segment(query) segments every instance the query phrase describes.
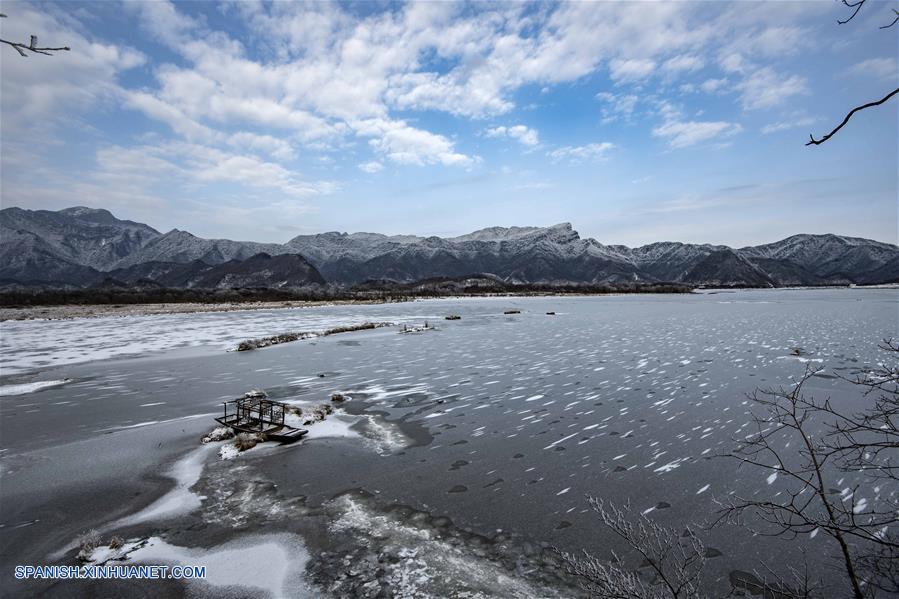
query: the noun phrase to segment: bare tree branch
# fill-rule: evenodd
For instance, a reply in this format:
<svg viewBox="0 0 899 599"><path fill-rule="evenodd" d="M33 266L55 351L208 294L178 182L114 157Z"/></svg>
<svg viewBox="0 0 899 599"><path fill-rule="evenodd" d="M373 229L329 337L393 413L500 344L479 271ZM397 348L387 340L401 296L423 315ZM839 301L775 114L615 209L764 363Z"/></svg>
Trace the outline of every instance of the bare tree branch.
<svg viewBox="0 0 899 599"><path fill-rule="evenodd" d="M71 51L70 47L66 46L62 47L37 47L38 39L36 35L31 35L28 45L18 42L14 42L0 38L0 42L8 45L18 52L21 57L28 57L27 52L51 56L53 52L62 51ZM0 18L6 18L7 15L0 13Z"/></svg>
<svg viewBox="0 0 899 599"><path fill-rule="evenodd" d="M837 20L838 24L842 25L847 23L853 19L858 13L867 0L858 0L855 2L850 3L848 0L842 0L842 3L847 7L855 9L849 17L844 20Z"/></svg>
<svg viewBox="0 0 899 599"><path fill-rule="evenodd" d="M773 389L750 395L754 402L765 409L766 415L753 417L760 434L752 435L742 441L732 456L741 463L770 470L776 475L783 473L799 483L798 489L788 489L789 501L778 503L766 500L733 498L722 504L722 512L728 519L740 521L744 513L749 512L771 526L774 536L788 535L793 536L819 528L832 537L839 547L847 577L855 599L863 599L864 595L853 556L847 540L844 512L828 495L824 466L827 457L812 438L812 417L816 415L817 405L803 396L802 387L818 370L807 367L805 373L791 390ZM795 436L800 443L796 452L801 461L797 464L787 464L782 454L784 450L770 442L774 432Z"/></svg>
<svg viewBox="0 0 899 599"><path fill-rule="evenodd" d="M805 144L806 146L813 145L820 145L828 140L844 126L856 112L869 108L883 104L899 92L899 87L889 93L883 98L877 101L865 104L852 109L838 126L820 139L817 140L810 134L810 141Z"/></svg>
<svg viewBox="0 0 899 599"><path fill-rule="evenodd" d="M894 20L890 23L886 25L880 27L880 29L886 29L890 28L896 24L899 20L899 10L893 9L895 16Z"/></svg>
<svg viewBox="0 0 899 599"><path fill-rule="evenodd" d="M612 551L612 561L603 561L585 551L582 556L556 550L568 572L578 577L584 589L595 596L604 598L653 599L700 599L704 596L701 590L702 571L706 560L704 544L688 527L682 536L675 530L661 526L644 515L632 515L629 505L621 507L594 497L588 497L588 502L603 524L643 559L643 565L651 571L652 579L648 582L636 571L627 569L620 558Z"/></svg>
<svg viewBox="0 0 899 599"><path fill-rule="evenodd" d="M859 599L899 595L899 534L896 529L899 506L899 389L899 343L886 339L880 347L888 358L851 376L837 375L843 382L863 391L862 398L874 398L856 412L842 411L827 399L823 401L803 394L803 386L821 370L807 366L804 374L789 387L756 391L749 396L757 408L751 414L752 433L737 439L737 448L727 456L745 466L769 473L768 484L778 483L779 491L772 497L743 497L733 494L716 501L721 508L711 526L729 523L744 527L756 535L789 539L820 533L832 541L830 556L840 559L845 587L841 593ZM578 577L583 587L594 597L644 599L701 598L701 573L705 555L702 542L689 530L678 539L675 531L658 525L644 515L631 514L628 504L621 508L590 496L589 502L603 524L644 560L641 569L628 569L613 551L611 561L600 559L586 552L579 556L556 550L568 572ZM786 564L786 578L764 563L763 570L731 581L735 591L775 598L819 599L834 596L834 588L825 586L808 571ZM843 473L854 477L844 484Z"/></svg>
<svg viewBox="0 0 899 599"><path fill-rule="evenodd" d="M882 104L889 100L893 96L899 93L899 88L897 88L878 101L872 102L856 107L850 111L839 125L820 139L816 139L810 133L810 141L805 144L806 146L813 145L819 145L827 141L844 126L856 112ZM838 24L843 25L848 23L855 18L867 0L856 0L852 2L848 0L842 0L842 4L851 9L854 9L850 15L844 20L837 19ZM880 29L888 29L894 26L899 20L899 10L892 9L895 16L892 22L880 27Z"/></svg>

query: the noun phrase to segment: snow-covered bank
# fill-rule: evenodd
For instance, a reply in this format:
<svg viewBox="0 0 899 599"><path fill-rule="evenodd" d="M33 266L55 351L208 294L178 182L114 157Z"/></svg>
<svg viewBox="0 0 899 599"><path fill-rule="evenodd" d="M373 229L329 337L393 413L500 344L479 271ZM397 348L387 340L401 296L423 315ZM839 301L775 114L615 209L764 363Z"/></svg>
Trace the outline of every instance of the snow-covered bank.
<svg viewBox="0 0 899 599"><path fill-rule="evenodd" d="M392 321L400 324L419 320L426 307L419 304L346 305L247 311L148 315L125 318L117 317L82 318L67 320L8 321L3 323L3 337L0 343L0 369L3 375L14 375L50 367L63 366L113 358L142 356L180 348L207 347L212 351L230 350L246 339L269 338L284 331L326 331L358 326L372 322Z"/></svg>
<svg viewBox="0 0 899 599"><path fill-rule="evenodd" d="M0 396L10 396L21 395L36 392L46 388L57 387L70 382L70 378L61 380L39 381L28 383L5 385L0 386Z"/></svg>
<svg viewBox="0 0 899 599"><path fill-rule="evenodd" d="M299 598L314 596L303 576L310 555L299 536L288 534L273 534L242 537L217 546L191 548L174 545L157 536L127 543L119 549L97 548L90 556L90 562L99 565L125 563L161 564L205 567L205 579L189 580L188 584L200 591L238 587L249 590L255 595L262 593L278 598L284 597Z"/></svg>

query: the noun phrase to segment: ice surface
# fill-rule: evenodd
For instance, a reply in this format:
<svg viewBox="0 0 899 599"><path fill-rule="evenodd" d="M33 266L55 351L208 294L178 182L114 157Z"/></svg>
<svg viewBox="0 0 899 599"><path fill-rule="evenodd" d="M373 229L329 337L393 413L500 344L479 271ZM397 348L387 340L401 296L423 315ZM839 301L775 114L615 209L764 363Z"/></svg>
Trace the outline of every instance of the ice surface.
<svg viewBox="0 0 899 599"><path fill-rule="evenodd" d="M107 526L105 530L113 530L117 528L149 521L159 521L172 518L198 509L202 504L202 497L189 489L196 484L203 472L204 462L212 450L219 446L215 443L209 443L192 451L177 461L168 472L168 476L175 481L175 487L160 498L139 512L121 519Z"/></svg>
<svg viewBox="0 0 899 599"><path fill-rule="evenodd" d="M375 320L384 321L389 313L393 322L416 322L428 317L437 318L426 302L406 304L408 314L395 314L397 309L380 305L350 305L251 311L218 312L119 317L82 318L67 320L51 320L9 321L3 323L4 336L0 349L0 368L5 376L49 367L127 356L139 356L184 347L208 346L220 351L229 350L245 339L262 338L292 331L314 331L361 324Z"/></svg>
<svg viewBox="0 0 899 599"><path fill-rule="evenodd" d="M253 463L266 452L299 458L304 449L328 454L335 462L333 481L320 480L323 495L358 486L380 492L379 497L411 504L421 502L456 521L470 517L479 526L525 529L537 538L576 551L600 535L583 497L597 493L647 509L666 501L672 509L651 508L654 518L697 518L714 510L715 496L782 497L789 480L753 468L736 471L717 458L753 432L751 390L795 383L807 365L788 355L799 346L812 363L838 375L878 361L877 343L895 332L896 292L847 292L827 290L806 292L740 291L741 297L768 299L720 304L711 297L528 298L535 307L514 320L501 317L501 305L480 299L455 304L444 310L464 317L428 335L361 334L350 337L297 343L245 355L219 353L161 368L144 367L150 361L103 363L98 378L2 402L24 419L31 410L68 410L41 400L120 402L126 392L135 394L117 427L145 425L150 420L166 420L179 399L170 389L175 385L207 390L205 407L256 385L276 392L272 398L303 406L323 403L336 391L347 395L346 412L311 426L306 440L286 448L267 443L251 451ZM805 388L816 396L852 400L836 378L814 377ZM416 582L418 574L442 572L420 547L409 559L420 566L407 572L412 585L427 589L430 583ZM359 312L362 319L400 321L413 307L394 304L377 315ZM400 452L393 434L414 433L419 428L427 434ZM733 562L745 559L735 535L732 547L720 539L716 544ZM565 318L542 318L550 302L566 305ZM834 488L851 490L842 497L848 508L855 477L849 473ZM864 510L894 490L865 491ZM290 468L283 468L280 489L300 475ZM364 445L374 452L343 451L343 443ZM272 321L259 328L283 330L273 311ZM155 382L169 391L143 393ZM436 303L413 308L437 312ZM144 378L141 388L132 382L136 372ZM216 387L202 381L214 373ZM148 408L139 405L164 401L169 403ZM404 476L383 476L395 468ZM195 362L206 370L192 372Z"/></svg>

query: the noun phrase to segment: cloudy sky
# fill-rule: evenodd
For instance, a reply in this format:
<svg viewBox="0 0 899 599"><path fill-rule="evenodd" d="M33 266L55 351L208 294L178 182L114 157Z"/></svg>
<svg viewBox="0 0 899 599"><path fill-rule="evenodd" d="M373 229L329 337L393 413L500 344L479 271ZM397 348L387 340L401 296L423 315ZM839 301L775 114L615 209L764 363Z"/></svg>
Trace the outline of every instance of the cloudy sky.
<svg viewBox="0 0 899 599"><path fill-rule="evenodd" d="M877 29L890 20L890 4L870 2L850 24L837 25L848 13L837 1L803 2L663 2L539 4L381 3L192 2L2 3L2 38L25 42L32 33L45 45L71 45L71 53L21 58L8 46L0 47L2 102L2 206L50 209L79 205L109 208L119 217L146 222L163 231L178 227L202 236L283 242L297 234L336 230L452 236L492 225L548 225L569 220L580 233L606 243L638 244L664 240L742 245L770 242L798 232L833 232L897 242L897 101L862 113L826 145L805 148L808 135L829 132L852 106L880 98L897 86L897 29Z"/></svg>

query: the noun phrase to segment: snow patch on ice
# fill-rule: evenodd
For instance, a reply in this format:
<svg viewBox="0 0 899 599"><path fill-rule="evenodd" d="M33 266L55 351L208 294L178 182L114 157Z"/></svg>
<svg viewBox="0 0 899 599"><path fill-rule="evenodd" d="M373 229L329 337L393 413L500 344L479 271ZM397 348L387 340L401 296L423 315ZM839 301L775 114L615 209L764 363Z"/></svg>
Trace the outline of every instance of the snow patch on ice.
<svg viewBox="0 0 899 599"><path fill-rule="evenodd" d="M123 518L104 528L108 530L118 528L148 521L155 521L167 519L191 512L201 507L203 498L190 490L199 480L204 468L204 463L214 444L206 444L194 450L176 462L166 475L175 481L175 487L150 505L135 514Z"/></svg>
<svg viewBox="0 0 899 599"><path fill-rule="evenodd" d="M326 419L304 427L310 432L302 438L305 440L324 438L359 438L359 433L351 429L356 420L337 414L333 414Z"/></svg>
<svg viewBox="0 0 899 599"><path fill-rule="evenodd" d="M46 320L8 321L3 323L5 342L0 349L0 366L5 374L21 373L51 365L58 366L129 356L140 356L179 348L204 346L219 350L233 349L241 340L267 337L292 330L324 330L381 320L390 313L392 320L400 323L421 318L396 313L396 307L322 307L288 308L265 310L152 315L120 317L76 318L68 320Z"/></svg>
<svg viewBox="0 0 899 599"><path fill-rule="evenodd" d="M255 595L262 592L274 597L308 597L312 595L311 589L302 578L311 555L298 536L287 534L276 534L245 537L209 548L192 548L173 545L158 537L130 543L107 557L107 552L94 552L92 562L98 564L104 563L103 557L137 563L180 565L191 566L202 565L206 567L206 579L189 581L188 584L203 587L239 587L253 590Z"/></svg>
<svg viewBox="0 0 899 599"><path fill-rule="evenodd" d="M240 452L236 446L233 442L229 442L222 445L219 450L219 455L222 460L228 460L236 458Z"/></svg>
<svg viewBox="0 0 899 599"><path fill-rule="evenodd" d="M35 382L0 386L0 396L10 396L21 395L36 392L48 388L59 386L71 382L71 379L66 379L62 380L40 381Z"/></svg>

